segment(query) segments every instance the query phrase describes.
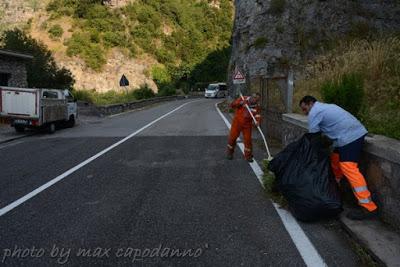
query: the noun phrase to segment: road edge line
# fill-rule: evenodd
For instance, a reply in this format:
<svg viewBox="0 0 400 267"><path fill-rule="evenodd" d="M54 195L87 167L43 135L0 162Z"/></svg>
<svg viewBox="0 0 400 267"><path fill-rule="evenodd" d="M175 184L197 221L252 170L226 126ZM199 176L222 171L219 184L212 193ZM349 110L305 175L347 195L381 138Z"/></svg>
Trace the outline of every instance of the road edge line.
<svg viewBox="0 0 400 267"><path fill-rule="evenodd" d="M58 182L88 164L109 151L130 139L157 122L168 116L176 111L189 104L199 100L195 100L181 105L169 112L161 116L137 130L121 140L106 148L89 158L84 161L61 174L39 187L27 194L4 207L0 209L0 217L4 215L35 196Z"/></svg>
<svg viewBox="0 0 400 267"><path fill-rule="evenodd" d="M279 205L270 199L282 222L285 228L292 240L306 265L311 267L318 266L327 266L327 265L318 252L301 227L291 213L283 209L279 208ZM264 189L262 178L264 173L255 159L253 162L249 164L260 183ZM216 109L219 114L228 128L229 129L231 128L231 124L226 118L220 110L218 106L219 102L214 105ZM244 154L244 145L241 143L237 144Z"/></svg>

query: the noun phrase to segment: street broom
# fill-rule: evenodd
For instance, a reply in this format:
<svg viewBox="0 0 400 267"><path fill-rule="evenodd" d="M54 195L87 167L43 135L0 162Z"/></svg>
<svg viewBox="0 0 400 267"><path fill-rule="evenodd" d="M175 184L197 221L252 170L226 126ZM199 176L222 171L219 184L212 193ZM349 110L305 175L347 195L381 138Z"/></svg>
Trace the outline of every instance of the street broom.
<svg viewBox="0 0 400 267"><path fill-rule="evenodd" d="M267 153L268 156L267 161L269 162L274 158L271 155L266 139L262 131L260 126L252 113L241 92L239 92L241 97L245 104L245 106L250 114L255 124L263 139L263 140Z"/></svg>

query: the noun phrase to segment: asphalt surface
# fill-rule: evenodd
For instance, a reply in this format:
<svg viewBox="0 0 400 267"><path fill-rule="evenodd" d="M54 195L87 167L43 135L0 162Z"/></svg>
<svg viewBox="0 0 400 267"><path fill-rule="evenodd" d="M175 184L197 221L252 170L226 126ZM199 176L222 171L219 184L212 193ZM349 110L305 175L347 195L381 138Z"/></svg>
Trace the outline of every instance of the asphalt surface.
<svg viewBox="0 0 400 267"><path fill-rule="evenodd" d="M45 190L0 217L0 264L6 266L92 266L96 265L113 266L305 266L304 262L284 226L249 165L237 150L233 161L224 159L228 130L214 107L216 100L200 99L169 102L145 109L103 119L82 120L75 128L61 130L52 135L36 135L0 146L0 209L6 206L163 115L185 103L188 104L102 155ZM353 251L346 237L334 221L300 225L322 257L329 266L358 266L360 262L358 257Z"/></svg>

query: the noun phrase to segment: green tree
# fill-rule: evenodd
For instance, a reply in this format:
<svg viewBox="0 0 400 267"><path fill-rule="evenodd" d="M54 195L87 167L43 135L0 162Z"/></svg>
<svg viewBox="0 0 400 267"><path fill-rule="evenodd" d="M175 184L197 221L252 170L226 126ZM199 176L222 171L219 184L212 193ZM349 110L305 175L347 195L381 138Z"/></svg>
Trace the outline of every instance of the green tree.
<svg viewBox="0 0 400 267"><path fill-rule="evenodd" d="M226 81L227 72L231 51L231 45L224 48L217 50L209 54L201 63L197 64L193 70L190 74L190 81L192 85L199 82L221 81Z"/></svg>
<svg viewBox="0 0 400 267"><path fill-rule="evenodd" d="M71 72L65 68L59 68L56 64L51 52L47 48L44 44L27 35L22 31L18 29L5 31L0 38L0 42L3 49L15 51L32 55L34 57L32 61L27 61L27 78L29 87L46 88L71 88L75 82Z"/></svg>

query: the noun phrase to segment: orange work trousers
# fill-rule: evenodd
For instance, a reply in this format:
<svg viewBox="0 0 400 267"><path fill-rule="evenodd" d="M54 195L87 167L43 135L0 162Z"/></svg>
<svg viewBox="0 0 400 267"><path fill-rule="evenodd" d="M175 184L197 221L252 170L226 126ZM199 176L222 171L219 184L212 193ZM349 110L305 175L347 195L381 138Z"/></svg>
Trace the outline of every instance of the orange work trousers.
<svg viewBox="0 0 400 267"><path fill-rule="evenodd" d="M339 153L331 153L331 164L333 172L338 183L345 175L348 180L355 196L357 198L359 205L365 208L370 211L376 210L377 208L376 204L372 201L370 192L368 189L366 181L364 177L359 170L357 162L353 162L349 161L344 162L340 161L340 157Z"/></svg>
<svg viewBox="0 0 400 267"><path fill-rule="evenodd" d="M243 140L245 148L244 151L244 155L246 159L250 159L253 157L252 152L252 124L250 123L249 125L241 123L237 120L233 120L228 140L228 148L227 152L229 155L233 155L235 147L236 147L236 141L242 131L243 136Z"/></svg>

